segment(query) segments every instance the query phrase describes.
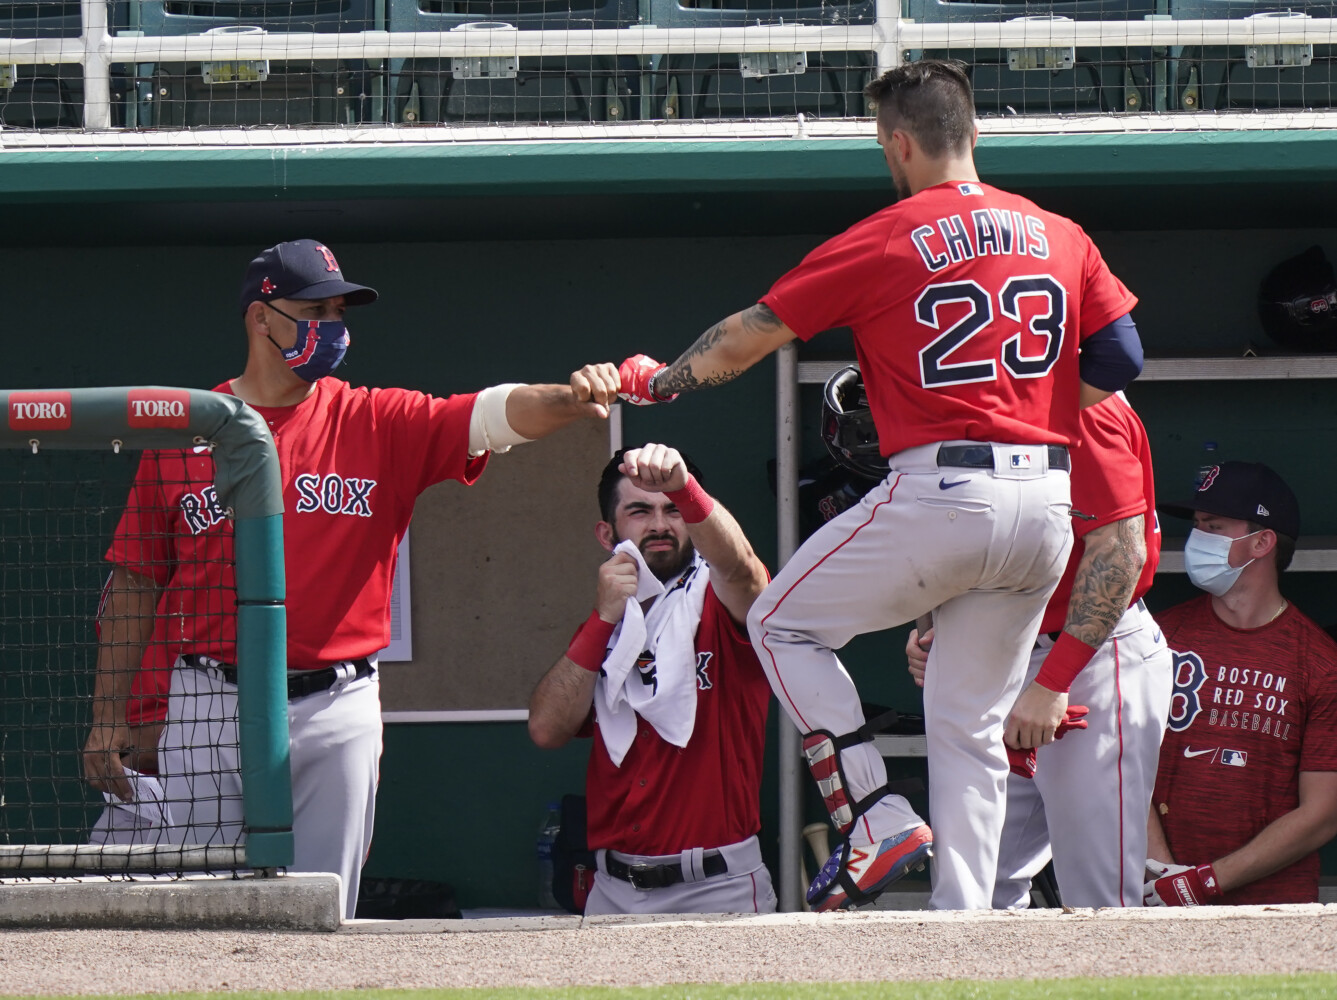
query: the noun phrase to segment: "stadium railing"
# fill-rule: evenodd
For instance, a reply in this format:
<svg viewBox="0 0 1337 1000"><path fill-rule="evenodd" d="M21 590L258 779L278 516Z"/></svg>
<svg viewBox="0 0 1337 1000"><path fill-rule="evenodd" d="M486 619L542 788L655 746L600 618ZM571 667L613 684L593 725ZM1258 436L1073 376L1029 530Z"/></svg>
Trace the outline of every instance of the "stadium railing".
<svg viewBox="0 0 1337 1000"><path fill-rule="evenodd" d="M128 119L115 108L112 67L200 66L200 93L213 87L216 106L218 89L244 86L274 64L362 64L370 69L366 86L351 77L344 86L372 93L372 103L333 101L334 113L312 93L297 118L411 122L472 120L475 114L498 114L497 121L640 118L792 115L867 114L854 92L857 81L926 53L953 55L974 65L982 113L1195 111L1212 106L1256 108L1333 107L1328 54L1337 37L1331 4L1312 5L1292 16L1243 17L1248 0L1158 0L1155 14L1133 0L1056 0L1043 4L985 4L914 0L826 5L811 19L802 7L693 7L670 0L645 0L634 24L620 5L610 17L583 15L575 0L396 0L372 0L369 31L365 11L333 31L295 16L281 25L266 21L264 0L155 0L156 5L231 11L211 34L142 35L103 0L79 0L82 33L46 36L14 18L0 41L0 92L45 65L83 68L82 129L190 125L191 117L142 111L149 92L125 98L136 110ZM290 124L282 101L257 100L258 115L233 114L238 123ZM392 80L393 109L381 106L381 64ZM288 6L352 3L360 0L293 0ZM198 120L221 123L221 110ZM848 13L848 19L827 18L827 10ZM1239 75L1240 58L1252 77ZM56 118L68 128L72 114Z"/></svg>

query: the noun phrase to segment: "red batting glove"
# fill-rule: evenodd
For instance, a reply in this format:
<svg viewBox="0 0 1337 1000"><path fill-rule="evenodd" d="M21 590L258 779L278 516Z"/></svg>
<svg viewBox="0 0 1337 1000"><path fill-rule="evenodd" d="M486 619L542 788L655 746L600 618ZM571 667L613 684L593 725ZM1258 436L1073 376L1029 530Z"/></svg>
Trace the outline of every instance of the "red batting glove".
<svg viewBox="0 0 1337 1000"><path fill-rule="evenodd" d="M677 394L667 397L660 397L650 389L650 380L668 367L643 354L637 354L623 361L619 367L620 388L619 393L620 398L634 405L643 406L670 401L677 398Z"/></svg>
<svg viewBox="0 0 1337 1000"><path fill-rule="evenodd" d="M1211 864L1204 864L1185 868L1144 884L1144 906L1194 906L1207 904L1223 896L1216 874Z"/></svg>
<svg viewBox="0 0 1337 1000"><path fill-rule="evenodd" d="M1023 778L1033 779L1036 771L1037 761L1035 748L1017 749L1006 747L1011 772ZM1088 707L1080 705L1070 705L1066 710L1065 718L1059 722L1055 734L1055 740L1062 738L1067 732L1077 729L1086 729L1088 725L1086 719Z"/></svg>

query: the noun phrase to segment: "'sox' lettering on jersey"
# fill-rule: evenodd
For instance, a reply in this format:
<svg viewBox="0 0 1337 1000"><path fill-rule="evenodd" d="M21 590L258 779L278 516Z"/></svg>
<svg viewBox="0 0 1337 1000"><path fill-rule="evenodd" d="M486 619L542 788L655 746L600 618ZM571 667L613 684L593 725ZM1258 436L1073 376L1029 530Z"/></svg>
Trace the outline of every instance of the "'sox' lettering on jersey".
<svg viewBox="0 0 1337 1000"><path fill-rule="evenodd" d="M713 683L710 678L708 671L713 652L709 651L702 651L697 654L696 676L698 690L709 690L713 688Z"/></svg>
<svg viewBox="0 0 1337 1000"><path fill-rule="evenodd" d="M1168 725L1173 732L1184 732L1204 709L1198 693L1208 677L1202 659L1196 653L1184 653L1173 653L1173 688Z"/></svg>
<svg viewBox="0 0 1337 1000"><path fill-rule="evenodd" d="M215 487L211 485L203 488L197 493L186 493L181 496L179 503L186 525L192 535L201 534L217 524L227 519L227 513L219 504Z"/></svg>
<svg viewBox="0 0 1337 1000"><path fill-rule="evenodd" d="M133 428L185 428L189 426L190 414L190 397L188 391L167 389L131 389L127 398L127 425Z"/></svg>
<svg viewBox="0 0 1337 1000"><path fill-rule="evenodd" d="M304 473L295 477L294 485L300 497L294 511L298 513L321 511L331 514L343 514L364 517L372 517L370 495L377 484L376 480L341 476L334 474L321 475L312 473Z"/></svg>
<svg viewBox="0 0 1337 1000"><path fill-rule="evenodd" d="M970 211L970 224L957 214L939 218L934 225L924 224L911 231L909 237L918 255L929 272L938 272L949 265L985 256L1029 256L1039 259L1049 259L1050 249L1044 222L1040 218L1005 209L989 208Z"/></svg>
<svg viewBox="0 0 1337 1000"><path fill-rule="evenodd" d="M57 430L70 429L72 416L71 394L66 391L28 391L9 393L8 420L10 429L18 431Z"/></svg>

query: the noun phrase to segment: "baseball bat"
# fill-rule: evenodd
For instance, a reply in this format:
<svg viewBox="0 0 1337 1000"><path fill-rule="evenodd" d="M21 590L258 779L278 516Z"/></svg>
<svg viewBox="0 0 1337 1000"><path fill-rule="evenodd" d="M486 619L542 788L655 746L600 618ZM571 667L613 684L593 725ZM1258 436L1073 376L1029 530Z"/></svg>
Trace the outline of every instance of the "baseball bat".
<svg viewBox="0 0 1337 1000"><path fill-rule="evenodd" d="M916 628L921 639L927 632L933 628L933 622L932 613L928 612L918 617L916 621Z"/></svg>
<svg viewBox="0 0 1337 1000"><path fill-rule="evenodd" d="M826 823L811 823L804 827L802 833L814 856L819 869L825 862L830 853L828 839L829 828ZM806 859L801 858L800 866L803 883L806 887L814 876L809 875L806 866ZM807 903L806 894L802 902L802 909L810 912L811 906Z"/></svg>

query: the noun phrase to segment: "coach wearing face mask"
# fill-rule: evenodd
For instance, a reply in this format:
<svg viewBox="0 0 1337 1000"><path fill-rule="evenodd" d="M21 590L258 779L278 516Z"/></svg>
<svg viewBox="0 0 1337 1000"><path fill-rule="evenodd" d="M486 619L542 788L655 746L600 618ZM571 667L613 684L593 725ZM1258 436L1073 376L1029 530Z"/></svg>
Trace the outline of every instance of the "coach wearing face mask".
<svg viewBox="0 0 1337 1000"><path fill-rule="evenodd" d="M1183 553L1189 579L1207 593L1155 616L1174 655L1174 689L1149 820L1147 875L1143 901L1148 905L1316 903L1319 879L1318 850L1337 833L1337 644L1281 595L1278 578L1290 563L1301 523L1293 492L1271 468L1258 463L1230 462L1211 468L1193 498L1178 505L1159 505L1159 511L1194 521Z"/></svg>
<svg viewBox="0 0 1337 1000"><path fill-rule="evenodd" d="M357 388L330 376L351 344L344 311L376 301L375 290L346 281L331 250L314 240L294 240L266 249L247 267L239 300L249 349L243 374L215 388L249 403L268 423L277 449L283 485L289 714L294 811L295 871L340 873L344 916L353 917L362 865L370 845L382 733L375 656L389 641L389 603L396 552L420 493L444 479L471 485L481 474L489 455L544 436L580 418L606 418L619 384L612 365L585 366L564 385L503 385L445 398L399 389ZM236 621L231 524L213 492L213 460L207 449L146 452L107 556L113 568L101 628L92 728L84 753L85 776L94 787L130 800L132 793L120 756L128 744L124 704L157 615L165 619L163 643L181 653L173 669L166 724L159 746L160 774L175 826L163 836L164 843L235 844L244 840L236 717Z"/></svg>

